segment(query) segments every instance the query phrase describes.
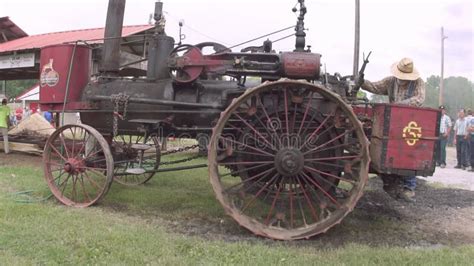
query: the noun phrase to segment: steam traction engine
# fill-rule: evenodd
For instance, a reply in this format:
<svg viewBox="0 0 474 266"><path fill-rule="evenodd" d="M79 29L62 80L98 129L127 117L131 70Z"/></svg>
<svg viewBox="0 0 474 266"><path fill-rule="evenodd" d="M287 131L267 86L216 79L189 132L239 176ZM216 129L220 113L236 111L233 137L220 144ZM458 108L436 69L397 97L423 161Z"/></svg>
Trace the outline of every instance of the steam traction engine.
<svg viewBox="0 0 474 266"><path fill-rule="evenodd" d="M296 27L296 49L291 52L274 53L268 40L254 52L234 52L219 43L202 43L195 45L176 45L174 39L165 34L162 16L162 2L157 2L155 8L156 25L152 34L145 35L141 43L147 46L147 72L129 74L120 63L120 42L125 0L110 0L105 33L100 74L89 80L91 48L77 43L44 48L42 52L41 95L41 110L79 112L82 123L60 127L49 139L44 149L44 172L49 187L58 200L69 206L86 207L98 202L107 192L113 181L127 185L143 184L160 170L161 151L158 139L171 135L198 139L202 149L207 147L209 178L217 198L229 215L242 226L261 236L285 240L307 238L326 231L339 222L353 209L363 192L369 173L430 175L434 172L433 153L439 118L438 112L430 109L383 104L372 106L357 99L351 84L338 76L320 75L320 55L305 48L304 18L306 10L303 0L299 0L299 15ZM180 170L204 167L200 164L165 169ZM368 135L372 141L369 149Z"/></svg>

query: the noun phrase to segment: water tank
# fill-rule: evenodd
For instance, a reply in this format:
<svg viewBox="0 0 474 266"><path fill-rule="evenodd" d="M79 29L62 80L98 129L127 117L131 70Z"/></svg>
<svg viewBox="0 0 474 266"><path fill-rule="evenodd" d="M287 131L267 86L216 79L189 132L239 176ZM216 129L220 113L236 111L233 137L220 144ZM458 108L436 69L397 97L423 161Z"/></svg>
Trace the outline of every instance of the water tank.
<svg viewBox="0 0 474 266"><path fill-rule="evenodd" d="M91 60L91 49L85 46L69 44L56 45L48 46L41 49L40 62L40 102L42 110L48 110L57 109L58 105L62 105L64 101L71 103L79 101L83 90L89 81ZM72 67L70 77L68 94L66 94L68 75L72 59Z"/></svg>

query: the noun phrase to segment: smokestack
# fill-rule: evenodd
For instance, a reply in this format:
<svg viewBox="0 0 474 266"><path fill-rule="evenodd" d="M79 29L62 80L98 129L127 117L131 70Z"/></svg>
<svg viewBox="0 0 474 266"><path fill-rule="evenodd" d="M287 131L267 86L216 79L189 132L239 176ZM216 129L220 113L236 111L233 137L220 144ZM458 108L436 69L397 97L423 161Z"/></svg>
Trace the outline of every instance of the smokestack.
<svg viewBox="0 0 474 266"><path fill-rule="evenodd" d="M117 75L120 65L120 48L122 32L125 4L126 0L109 0L104 37L104 45L102 53L102 63L101 72L111 75Z"/></svg>

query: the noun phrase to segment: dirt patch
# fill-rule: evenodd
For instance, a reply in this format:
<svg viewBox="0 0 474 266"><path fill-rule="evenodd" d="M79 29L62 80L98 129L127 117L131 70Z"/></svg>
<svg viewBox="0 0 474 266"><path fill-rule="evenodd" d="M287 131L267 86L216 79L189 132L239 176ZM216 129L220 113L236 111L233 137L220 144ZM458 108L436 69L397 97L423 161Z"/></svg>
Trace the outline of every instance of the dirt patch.
<svg viewBox="0 0 474 266"><path fill-rule="evenodd" d="M467 244L474 244L474 191L446 188L434 188L421 179L417 191L417 201L413 203L406 203L393 200L382 189L382 182L377 178L372 178L369 182L367 191L351 214L346 217L341 224L334 227L325 234L303 241L288 242L284 245L297 246L309 246L321 248L338 247L353 243L375 246L393 246L413 248L425 247L452 246ZM237 226L234 221L226 217L219 220L194 219L185 221L166 221L169 232L180 233L214 240L235 241L243 241L266 243L280 243L254 236L246 230Z"/></svg>
<svg viewBox="0 0 474 266"><path fill-rule="evenodd" d="M7 154L3 153L3 151L0 151L0 166L29 166L42 168L42 157L37 155L31 155L23 153L16 152L12 152L7 155Z"/></svg>

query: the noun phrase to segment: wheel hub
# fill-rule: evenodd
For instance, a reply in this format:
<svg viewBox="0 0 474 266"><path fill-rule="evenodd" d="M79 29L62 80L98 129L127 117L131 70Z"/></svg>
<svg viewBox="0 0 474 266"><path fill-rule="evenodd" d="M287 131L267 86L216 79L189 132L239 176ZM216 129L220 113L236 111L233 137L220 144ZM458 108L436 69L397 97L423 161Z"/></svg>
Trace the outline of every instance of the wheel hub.
<svg viewBox="0 0 474 266"><path fill-rule="evenodd" d="M64 165L64 171L71 174L77 174L81 172L83 172L84 166L85 166L83 160L79 160L74 158L70 158Z"/></svg>
<svg viewBox="0 0 474 266"><path fill-rule="evenodd" d="M284 148L279 150L275 158L275 166L277 170L281 175L286 176L293 176L298 174L302 171L304 164L304 157L301 151L295 148Z"/></svg>

